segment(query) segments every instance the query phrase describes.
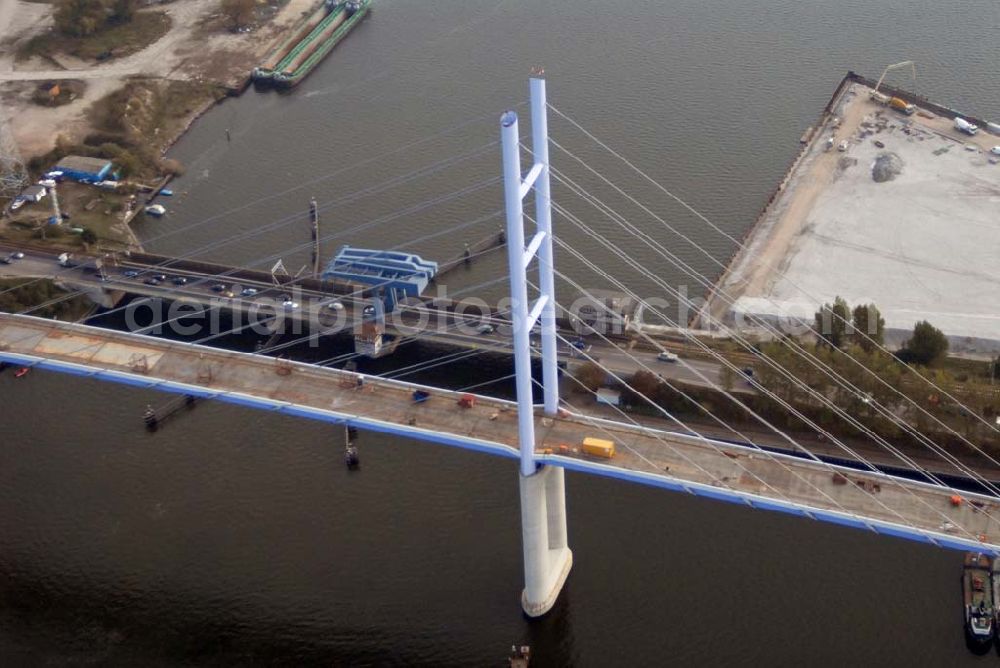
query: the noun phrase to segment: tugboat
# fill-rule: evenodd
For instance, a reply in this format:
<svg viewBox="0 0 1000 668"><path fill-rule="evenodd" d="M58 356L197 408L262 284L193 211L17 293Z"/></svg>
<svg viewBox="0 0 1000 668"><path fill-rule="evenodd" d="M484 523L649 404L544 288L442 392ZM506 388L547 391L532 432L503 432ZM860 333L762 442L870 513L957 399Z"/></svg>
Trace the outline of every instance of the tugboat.
<svg viewBox="0 0 1000 668"><path fill-rule="evenodd" d="M994 633L994 597L991 584L993 561L988 555L969 551L965 556L963 572L964 626L968 645L973 651L984 652L988 650L993 641Z"/></svg>

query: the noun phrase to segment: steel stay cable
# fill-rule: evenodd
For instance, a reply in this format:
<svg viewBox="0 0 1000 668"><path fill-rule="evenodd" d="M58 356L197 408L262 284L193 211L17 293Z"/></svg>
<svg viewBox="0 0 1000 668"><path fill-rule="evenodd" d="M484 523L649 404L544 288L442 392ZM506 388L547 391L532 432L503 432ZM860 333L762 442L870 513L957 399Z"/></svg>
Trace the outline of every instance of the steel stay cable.
<svg viewBox="0 0 1000 668"><path fill-rule="evenodd" d="M713 229L735 243L739 249L745 250L745 242L741 242L731 235L720 228L707 218L678 196L668 190L662 185L632 163L626 158L612 149L584 128L578 123L550 104L547 106L576 127L596 143L630 167L644 178L707 224ZM926 383L943 394L953 402L985 425L993 431L1000 432L1000 427L991 424L961 402L952 395L928 378L920 374L916 374ZM880 343L869 336L864 331L860 334L871 344L879 349L905 368L907 368L907 365L893 356L891 352ZM811 294L801 287L788 279L787 275L780 271L780 269L773 266L768 266L771 270L783 278L814 302L818 302L815 296ZM724 269L727 269L717 259L699 246L695 244L693 245L707 255ZM831 311L831 315L847 326L851 326L847 319ZM908 396L901 394L904 399L909 402L917 408L923 410L920 406L911 400ZM849 355L844 351L839 351L850 359L861 366L859 362ZM568 153L564 148L556 144L558 148ZM890 386L886 385L891 389L895 389ZM571 156L578 160L576 156ZM936 420L936 416L931 416ZM635 202L634 198L629 197ZM942 423L942 426L948 427ZM994 463L1000 464L994 460ZM555 143L554 140L549 140ZM665 221L660 220L665 224Z"/></svg>
<svg viewBox="0 0 1000 668"><path fill-rule="evenodd" d="M769 422L726 390L718 386L716 382L709 379L696 369L679 360L686 368L708 384L722 392L724 396L731 400L780 437L787 441L796 449L804 453L812 460L817 463L830 466L816 455ZM941 516L950 524L950 519L928 503L917 496L893 477L882 472L864 457L844 444L836 437L830 434L831 441L850 455L857 461L866 465L872 474L882 477L891 482L926 506L933 512ZM778 397L770 395L772 399L820 433L827 434L827 432ZM623 284L619 283L618 287L639 302L644 303L642 299L630 292ZM572 253L578 252L560 239L556 237L561 247L565 248ZM631 353L621 350L624 354L642 365ZM769 395L768 389L756 384L754 385ZM942 488L953 491L952 487L939 483ZM600 269L594 264L591 268L600 273ZM987 514L988 518L994 522L999 521ZM659 316L669 321L665 315ZM605 276L610 279L615 280L609 275ZM580 260L587 260L581 256ZM643 335L651 342L647 335Z"/></svg>
<svg viewBox="0 0 1000 668"><path fill-rule="evenodd" d="M880 413L912 435L933 452L967 475L977 480L996 494L1000 495L1000 488L971 469L930 439L877 402L874 402ZM743 347L763 361L825 404L831 407L858 429L867 433L877 440L882 439L883 447L892 448L886 442L869 429L850 416L823 395L795 378L767 357L757 354L752 345L745 341L737 331L730 333ZM614 221L655 250L676 266L680 267L674 255L636 228L619 214L592 195L578 193ZM861 390L835 371L824 366L820 360L807 351L801 352L801 346L796 353L805 358L845 389L857 395L861 395ZM678 291L667 287L680 301L694 307L692 302ZM896 456L915 468L920 467L902 453L894 450ZM572 188L562 177L556 176L560 181ZM594 234L590 229L584 229L585 233ZM785 339L779 336L779 339L789 345ZM697 279L694 273L688 273Z"/></svg>

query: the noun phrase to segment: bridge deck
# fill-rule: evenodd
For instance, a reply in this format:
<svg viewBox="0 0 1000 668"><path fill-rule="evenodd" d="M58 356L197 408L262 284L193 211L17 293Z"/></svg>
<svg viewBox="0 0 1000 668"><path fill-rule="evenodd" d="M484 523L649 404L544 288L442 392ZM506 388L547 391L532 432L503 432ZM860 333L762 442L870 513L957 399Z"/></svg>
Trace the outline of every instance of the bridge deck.
<svg viewBox="0 0 1000 668"><path fill-rule="evenodd" d="M365 376L360 385L357 374L327 368L25 316L0 314L0 359L144 387L191 394L299 416L335 422L512 457L517 457L517 415L514 403L480 396L471 409L458 406L458 393ZM743 447L701 440L682 434L612 422L584 415L567 413L555 418L536 417L537 453L540 462L772 510L781 511L959 549L1000 547L1000 526L995 499L966 493L956 506L950 490L879 474L869 474L780 455L766 455ZM576 449L586 435L615 440L618 454L609 461L580 454ZM431 398L417 404L411 397L414 389L428 389Z"/></svg>

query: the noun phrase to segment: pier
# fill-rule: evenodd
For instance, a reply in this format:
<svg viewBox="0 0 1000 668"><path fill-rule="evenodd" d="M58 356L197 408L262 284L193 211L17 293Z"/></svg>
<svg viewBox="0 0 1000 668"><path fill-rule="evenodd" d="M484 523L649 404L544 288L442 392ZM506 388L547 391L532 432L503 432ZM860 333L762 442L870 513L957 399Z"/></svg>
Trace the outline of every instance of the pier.
<svg viewBox="0 0 1000 668"><path fill-rule="evenodd" d="M955 129L954 120L958 116L986 127L985 122L895 87L883 86L873 95L875 82L850 72L807 134L790 167L719 279L694 325L732 321L737 313L774 320L811 321L816 310L839 295L852 304L875 302L885 319L887 331L908 332L916 321L926 317L959 344L964 337L982 343L997 338L994 314L1000 310L1000 297L990 276L977 268L992 264L990 252L1000 241L987 195L996 191L1000 168L990 150L1000 139L982 130L972 137ZM941 298L924 313L915 312L912 305L925 302L930 288ZM917 106L910 116L882 102L894 98ZM876 177L872 170L878 160L892 165L889 174Z"/></svg>
<svg viewBox="0 0 1000 668"><path fill-rule="evenodd" d="M461 267L469 267L478 258L494 250L501 250L506 245L506 235L502 229L496 233L487 236L472 244L468 244L462 253L440 264L436 275L432 281L436 282Z"/></svg>

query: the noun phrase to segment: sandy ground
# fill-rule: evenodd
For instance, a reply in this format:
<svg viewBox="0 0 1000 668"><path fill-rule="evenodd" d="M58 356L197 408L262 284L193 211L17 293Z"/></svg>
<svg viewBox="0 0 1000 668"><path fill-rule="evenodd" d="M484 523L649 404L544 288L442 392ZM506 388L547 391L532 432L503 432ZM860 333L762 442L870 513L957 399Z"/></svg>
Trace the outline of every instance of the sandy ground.
<svg viewBox="0 0 1000 668"><path fill-rule="evenodd" d="M53 63L34 60L26 63L15 63L13 53L17 44L52 25L52 5L11 0L0 0L0 41L4 46L0 53L0 94L14 135L25 158L46 152L53 147L58 133L77 139L90 131L86 113L93 102L121 86L126 78L139 76L166 79L203 80L237 88L282 31L299 20L302 14L317 5L317 0L290 0L269 23L255 32L238 34L225 31L207 32L203 26L217 15L218 2L214 0L183 0L155 7L150 11L166 11L172 20L171 29L160 39L145 49L129 56L98 64L82 62L66 57L57 58L62 68L56 68ZM39 107L30 102L31 90L40 82L54 79L78 79L87 83L86 91L72 103L56 108Z"/></svg>
<svg viewBox="0 0 1000 668"><path fill-rule="evenodd" d="M903 117L868 100L868 88L855 84L840 102L841 127L824 127L790 176L788 182L721 286L727 294L738 298L735 311L810 318L819 304L843 295L851 304L874 301L884 314L889 328L910 329L917 320L927 319L954 338L970 337L963 348L973 350L984 345L984 340L1000 340L1000 270L995 268L995 251L1000 245L1000 225L995 224L1000 207L1000 165L990 163L989 148L1000 143L1000 138L983 133L972 139L952 129L952 118ZM877 155L892 151L903 160L902 173L890 182L875 183L870 171ZM879 111L888 122L886 129L863 138L858 135L862 121L875 122ZM824 140L832 134L836 142L849 139L848 152L824 151ZM911 121L916 132L903 133L905 121Z"/></svg>

